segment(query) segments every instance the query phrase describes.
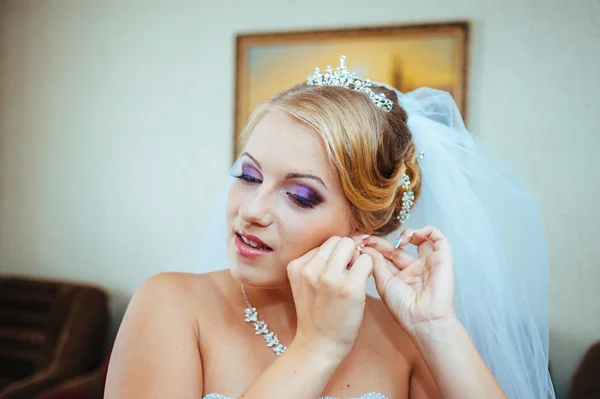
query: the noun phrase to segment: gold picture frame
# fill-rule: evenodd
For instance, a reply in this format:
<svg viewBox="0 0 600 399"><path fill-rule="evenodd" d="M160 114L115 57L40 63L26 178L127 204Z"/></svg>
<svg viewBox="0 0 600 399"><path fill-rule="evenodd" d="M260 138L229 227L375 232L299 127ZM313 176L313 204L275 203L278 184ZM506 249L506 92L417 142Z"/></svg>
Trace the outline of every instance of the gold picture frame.
<svg viewBox="0 0 600 399"><path fill-rule="evenodd" d="M347 67L360 77L388 83L404 93L423 86L449 91L464 117L466 117L469 35L469 23L462 21L443 23L326 30L248 34L239 34L236 39L236 83L233 154L235 159L241 150L238 138L251 111L258 103L281 91L303 81L318 65L323 71L327 65L338 66L340 54L347 55Z"/></svg>

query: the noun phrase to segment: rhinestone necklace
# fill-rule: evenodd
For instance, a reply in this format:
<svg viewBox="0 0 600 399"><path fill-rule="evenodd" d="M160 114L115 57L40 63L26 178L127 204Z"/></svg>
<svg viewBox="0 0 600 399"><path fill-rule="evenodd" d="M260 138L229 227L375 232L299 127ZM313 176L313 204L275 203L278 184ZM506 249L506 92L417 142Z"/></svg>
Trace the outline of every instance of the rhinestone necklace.
<svg viewBox="0 0 600 399"><path fill-rule="evenodd" d="M281 355L288 348L280 343L278 337L268 330L267 325L264 321L258 320L258 312L250 303L247 297L245 286L241 285L243 295L247 306L245 310L245 322L252 323L255 329L255 334L258 335L262 334L267 346L273 350L277 356Z"/></svg>

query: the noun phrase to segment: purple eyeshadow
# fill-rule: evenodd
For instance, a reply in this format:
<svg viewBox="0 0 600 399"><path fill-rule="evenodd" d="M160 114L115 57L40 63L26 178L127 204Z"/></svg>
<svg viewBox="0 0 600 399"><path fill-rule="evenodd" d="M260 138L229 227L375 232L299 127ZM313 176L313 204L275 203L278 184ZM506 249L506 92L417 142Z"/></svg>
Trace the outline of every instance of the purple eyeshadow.
<svg viewBox="0 0 600 399"><path fill-rule="evenodd" d="M250 177L254 179L260 179L261 177L258 171L253 167L249 165L245 164L242 167L242 175L244 175Z"/></svg>
<svg viewBox="0 0 600 399"><path fill-rule="evenodd" d="M297 185L289 192L292 194L302 198L307 201L308 201L316 205L323 201L322 197L316 192L310 188L306 186L301 185Z"/></svg>

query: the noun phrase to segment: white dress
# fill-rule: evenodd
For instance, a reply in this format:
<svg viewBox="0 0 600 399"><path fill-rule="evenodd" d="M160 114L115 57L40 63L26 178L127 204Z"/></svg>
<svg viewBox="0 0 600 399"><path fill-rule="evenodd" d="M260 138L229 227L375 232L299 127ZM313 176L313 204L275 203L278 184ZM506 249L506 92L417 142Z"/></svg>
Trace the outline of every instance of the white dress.
<svg viewBox="0 0 600 399"><path fill-rule="evenodd" d="M358 398L347 398L350 399L390 399L381 393L373 392L364 395ZM212 393L209 394L204 396L203 399L235 399L233 398L227 397L220 394ZM320 399L341 399L339 398L328 396L323 396L325 397L320 397Z"/></svg>

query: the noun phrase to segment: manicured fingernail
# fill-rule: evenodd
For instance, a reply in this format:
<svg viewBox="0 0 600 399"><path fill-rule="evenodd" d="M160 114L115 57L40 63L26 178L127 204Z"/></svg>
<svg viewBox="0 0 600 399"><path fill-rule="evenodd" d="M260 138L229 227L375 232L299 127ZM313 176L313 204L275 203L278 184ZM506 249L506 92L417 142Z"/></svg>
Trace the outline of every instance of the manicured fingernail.
<svg viewBox="0 0 600 399"><path fill-rule="evenodd" d="M351 237L354 241L359 242L361 242L365 240L371 236L368 234L357 234Z"/></svg>
<svg viewBox="0 0 600 399"><path fill-rule="evenodd" d="M403 239L402 238L401 236L400 238L395 241L394 246L395 250L396 248L397 250L400 245Z"/></svg>

